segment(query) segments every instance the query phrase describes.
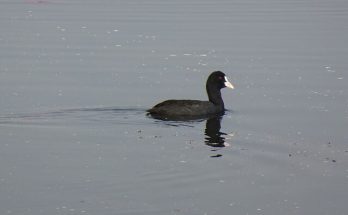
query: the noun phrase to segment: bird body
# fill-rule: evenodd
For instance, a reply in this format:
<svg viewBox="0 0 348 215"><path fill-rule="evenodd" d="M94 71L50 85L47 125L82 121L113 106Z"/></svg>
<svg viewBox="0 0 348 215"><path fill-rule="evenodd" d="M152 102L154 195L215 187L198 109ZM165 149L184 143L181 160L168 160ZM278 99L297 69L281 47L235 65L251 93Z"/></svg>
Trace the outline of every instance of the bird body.
<svg viewBox="0 0 348 215"><path fill-rule="evenodd" d="M232 84L228 80L224 73L218 71L211 73L207 80L206 85L206 90L208 95L209 101L191 100L175 100L173 99L164 101L156 105L147 111L152 115L158 117L164 118L177 117L183 118L188 117L195 117L216 114L223 113L225 109L224 107L224 103L222 99L220 90L225 87L234 88Z"/></svg>
<svg viewBox="0 0 348 215"><path fill-rule="evenodd" d="M152 114L167 115L180 115L184 116L191 115L197 115L214 114L214 113L223 111L223 110L222 106L219 110L216 109L214 104L208 101L192 100L177 100L171 99L173 100L167 100L160 103L156 105L152 108L147 111Z"/></svg>

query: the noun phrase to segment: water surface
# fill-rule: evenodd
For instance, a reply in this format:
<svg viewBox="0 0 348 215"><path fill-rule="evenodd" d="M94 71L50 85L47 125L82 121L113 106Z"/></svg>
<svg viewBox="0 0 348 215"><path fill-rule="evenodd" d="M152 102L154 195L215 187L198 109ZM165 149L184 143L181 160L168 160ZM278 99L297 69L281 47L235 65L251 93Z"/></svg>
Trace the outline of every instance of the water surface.
<svg viewBox="0 0 348 215"><path fill-rule="evenodd" d="M348 148L347 144L348 110L347 58L348 54L348 3L339 0L265 1L200 1L194 0L169 2L156 0L142 1L116 1L4 0L0 5L0 214L174 214L346 214L348 194ZM220 118L183 121L163 121L146 116L146 109L165 99L206 99L204 84L208 75L215 70L222 70L237 89L222 91L227 113Z"/></svg>

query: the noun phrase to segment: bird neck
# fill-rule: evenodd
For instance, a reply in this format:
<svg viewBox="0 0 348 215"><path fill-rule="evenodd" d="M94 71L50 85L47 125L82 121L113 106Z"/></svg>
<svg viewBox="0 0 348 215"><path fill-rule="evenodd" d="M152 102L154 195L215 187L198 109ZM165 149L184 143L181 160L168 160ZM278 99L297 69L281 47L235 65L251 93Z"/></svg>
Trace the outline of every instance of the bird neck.
<svg viewBox="0 0 348 215"><path fill-rule="evenodd" d="M220 89L219 89L216 87L214 87L206 86L206 88L209 100L211 102L215 105L220 106L223 110L224 108L224 102L223 102Z"/></svg>

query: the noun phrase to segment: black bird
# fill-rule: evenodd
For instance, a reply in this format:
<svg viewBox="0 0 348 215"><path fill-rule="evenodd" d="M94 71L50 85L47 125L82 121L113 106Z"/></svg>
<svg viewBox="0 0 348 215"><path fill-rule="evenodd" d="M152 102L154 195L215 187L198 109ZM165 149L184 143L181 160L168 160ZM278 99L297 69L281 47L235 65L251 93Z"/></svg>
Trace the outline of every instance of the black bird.
<svg viewBox="0 0 348 215"><path fill-rule="evenodd" d="M208 95L209 101L191 100L167 100L156 105L152 108L148 110L149 114L156 118L166 119L175 118L185 119L186 118L195 118L218 114L223 114L225 110L223 101L220 90L225 87L233 89L233 85L229 82L226 76L223 72L219 71L215 71L210 74L207 80L206 85L206 90Z"/></svg>

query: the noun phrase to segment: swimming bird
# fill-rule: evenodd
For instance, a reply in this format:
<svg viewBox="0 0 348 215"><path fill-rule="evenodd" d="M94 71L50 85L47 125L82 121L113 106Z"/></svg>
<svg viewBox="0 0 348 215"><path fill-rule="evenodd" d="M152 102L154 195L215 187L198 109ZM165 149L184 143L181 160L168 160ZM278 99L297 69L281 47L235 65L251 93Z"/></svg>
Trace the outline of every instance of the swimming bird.
<svg viewBox="0 0 348 215"><path fill-rule="evenodd" d="M224 103L221 94L220 90L225 87L229 88L234 89L234 87L228 80L228 79L224 73L220 71L215 71L210 74L207 80L206 85L206 90L208 95L209 101L191 100L175 100L173 99L164 101L156 105L147 111L148 113L156 118L162 118L162 119L179 117L182 119L196 117L200 117L217 114L223 114L225 110Z"/></svg>

